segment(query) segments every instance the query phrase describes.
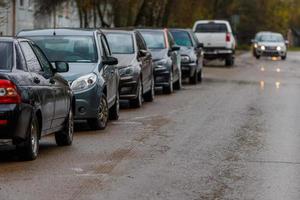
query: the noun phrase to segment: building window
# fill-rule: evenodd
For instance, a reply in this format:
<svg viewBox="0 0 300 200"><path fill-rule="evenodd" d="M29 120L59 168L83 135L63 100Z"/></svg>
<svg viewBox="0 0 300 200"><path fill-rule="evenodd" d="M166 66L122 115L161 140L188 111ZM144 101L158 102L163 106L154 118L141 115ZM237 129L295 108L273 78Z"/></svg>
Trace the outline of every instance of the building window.
<svg viewBox="0 0 300 200"><path fill-rule="evenodd" d="M32 1L34 0L28 0L28 8L29 10L33 10L33 2Z"/></svg>
<svg viewBox="0 0 300 200"><path fill-rule="evenodd" d="M24 7L24 0L20 0L19 3L20 7Z"/></svg>

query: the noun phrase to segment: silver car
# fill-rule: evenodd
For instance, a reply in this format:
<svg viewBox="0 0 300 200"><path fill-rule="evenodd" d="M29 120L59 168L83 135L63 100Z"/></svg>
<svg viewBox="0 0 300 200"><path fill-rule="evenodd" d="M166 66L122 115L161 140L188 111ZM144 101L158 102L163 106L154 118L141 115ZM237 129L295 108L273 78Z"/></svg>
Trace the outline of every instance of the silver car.
<svg viewBox="0 0 300 200"><path fill-rule="evenodd" d="M255 38L256 39L252 40L253 46L253 54L258 60L261 56L272 57L281 57L283 61L284 60L286 59L287 55L287 51L288 41L285 41L283 36L279 33L267 32L261 32L257 33Z"/></svg>

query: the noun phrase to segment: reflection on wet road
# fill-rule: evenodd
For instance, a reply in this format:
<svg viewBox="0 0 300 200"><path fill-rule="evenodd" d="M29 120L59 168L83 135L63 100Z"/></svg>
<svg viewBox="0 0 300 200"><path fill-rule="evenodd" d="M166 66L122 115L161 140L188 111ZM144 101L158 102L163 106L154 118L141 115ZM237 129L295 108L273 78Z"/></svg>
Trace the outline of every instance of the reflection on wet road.
<svg viewBox="0 0 300 200"><path fill-rule="evenodd" d="M119 122L112 122L106 131L90 131L85 124L76 124L75 144L71 147L57 148L52 137L43 139L39 159L33 162L18 162L12 149L2 148L0 152L0 200L31 199L86 200L147 200L151 199L172 200L217 200L221 199L262 200L300 200L300 88L300 53L290 53L286 62L274 58L255 60L249 53L238 56L235 68L226 68L214 62L204 69L204 84L193 86L185 84L183 90L170 95L159 95L153 103L146 103L142 109L123 108Z"/></svg>

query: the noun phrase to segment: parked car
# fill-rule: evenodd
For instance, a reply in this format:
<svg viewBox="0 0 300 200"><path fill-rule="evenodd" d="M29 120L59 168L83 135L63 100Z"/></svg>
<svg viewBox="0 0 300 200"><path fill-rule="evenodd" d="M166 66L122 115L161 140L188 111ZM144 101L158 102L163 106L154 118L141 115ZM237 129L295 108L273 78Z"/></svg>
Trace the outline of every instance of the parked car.
<svg viewBox="0 0 300 200"><path fill-rule="evenodd" d="M182 85L181 72L181 58L179 53L180 47L176 45L174 40L171 34L168 29L139 29L139 31L142 35L147 45L151 52L154 64L154 68L155 84L156 87L163 87L163 92L169 94L173 92L173 85L175 89L181 89Z"/></svg>
<svg viewBox="0 0 300 200"><path fill-rule="evenodd" d="M181 64L182 77L185 78L189 78L189 82L192 84L197 84L198 81L202 83L202 79L203 57L203 44L198 42L198 40L192 30L186 29L171 29L170 31L174 39L176 44L180 46Z"/></svg>
<svg viewBox="0 0 300 200"><path fill-rule="evenodd" d="M202 20L195 22L193 29L197 38L199 42L204 44L204 58L208 60L220 59L225 61L226 66L230 66L234 65L235 52L236 44L235 38L232 32L232 29L228 21L218 20Z"/></svg>
<svg viewBox="0 0 300 200"><path fill-rule="evenodd" d="M38 156L39 148L39 139L43 136L54 132L57 145L71 145L73 138L73 116L75 112L75 103L72 92L68 84L58 73L64 73L68 71L68 64L63 62L55 62L55 67L50 63L39 48L32 42L25 39L5 38L1 37L0 40L0 135L0 141L9 143L16 145L18 152L23 159L30 160L34 160Z"/></svg>
<svg viewBox="0 0 300 200"><path fill-rule="evenodd" d="M153 66L151 53L148 50L145 42L143 38L139 32L135 30L108 30L103 32L105 33L111 50L114 57L118 58L119 62L118 67L119 67L120 81L119 91L121 99L129 100L131 107L141 107L143 100L151 102L154 100L154 93L155 87L153 71Z"/></svg>
<svg viewBox="0 0 300 200"><path fill-rule="evenodd" d="M19 37L24 37L32 39L45 53L51 62L62 61L69 63L70 67L70 71L61 75L69 82L69 83L75 95L76 101L76 107L75 120L86 120L91 128L97 130L106 128L108 119L117 120L119 116L119 92L118 88L119 84L119 74L116 65L118 64L118 60L112 56L105 36L101 31L97 30L65 29L46 29L42 30L23 31L18 34Z"/></svg>
<svg viewBox="0 0 300 200"><path fill-rule="evenodd" d="M258 60L261 56L272 57L281 57L284 61L287 57L287 49L288 41L285 41L283 36L279 33L267 32L260 32L256 34L255 39L252 40L253 46L253 54Z"/></svg>

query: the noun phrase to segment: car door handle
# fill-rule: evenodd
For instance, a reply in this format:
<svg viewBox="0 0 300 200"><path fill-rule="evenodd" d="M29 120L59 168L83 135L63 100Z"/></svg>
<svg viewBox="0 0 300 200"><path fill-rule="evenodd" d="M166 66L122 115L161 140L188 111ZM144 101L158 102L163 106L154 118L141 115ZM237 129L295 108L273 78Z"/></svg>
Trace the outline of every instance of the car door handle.
<svg viewBox="0 0 300 200"><path fill-rule="evenodd" d="M34 77L34 81L33 79L34 83L39 84L41 82L39 78L38 77Z"/></svg>

